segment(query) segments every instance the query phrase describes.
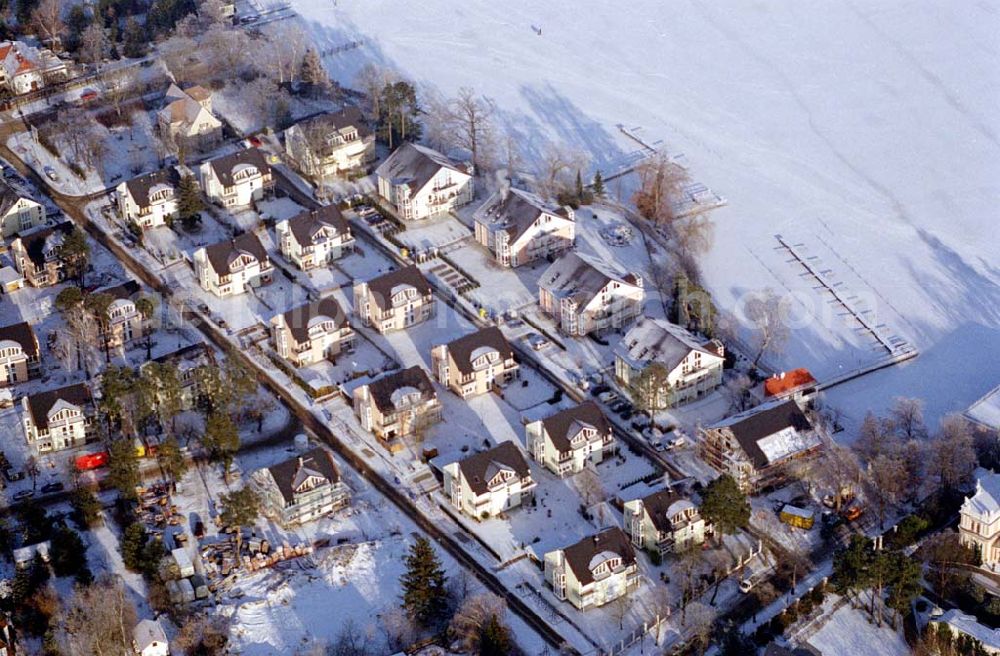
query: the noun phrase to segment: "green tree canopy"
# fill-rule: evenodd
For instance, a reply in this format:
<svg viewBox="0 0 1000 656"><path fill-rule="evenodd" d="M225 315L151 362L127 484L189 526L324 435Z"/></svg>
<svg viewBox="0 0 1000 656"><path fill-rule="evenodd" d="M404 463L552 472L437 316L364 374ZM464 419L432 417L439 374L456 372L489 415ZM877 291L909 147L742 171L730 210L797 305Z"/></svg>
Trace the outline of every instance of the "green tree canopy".
<svg viewBox="0 0 1000 656"><path fill-rule="evenodd" d="M706 520L714 525L716 534L733 534L739 529L747 527L749 523L751 509L746 495L742 492L734 479L727 474L723 474L711 482L704 490L701 513Z"/></svg>
<svg viewBox="0 0 1000 656"><path fill-rule="evenodd" d="M425 627L430 627L443 618L447 612L448 602L446 586L446 576L440 560L430 542L423 536L418 536L405 560L407 570L401 578L403 607L414 621Z"/></svg>

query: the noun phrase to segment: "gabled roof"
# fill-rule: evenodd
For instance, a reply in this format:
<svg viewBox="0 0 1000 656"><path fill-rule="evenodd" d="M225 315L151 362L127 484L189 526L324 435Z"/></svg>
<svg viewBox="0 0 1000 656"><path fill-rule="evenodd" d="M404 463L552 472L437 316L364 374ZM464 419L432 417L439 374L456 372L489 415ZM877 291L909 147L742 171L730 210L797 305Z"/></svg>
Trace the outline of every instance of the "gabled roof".
<svg viewBox="0 0 1000 656"><path fill-rule="evenodd" d="M38 344L37 339L30 324L29 325L26 321L6 326L0 328L0 342L10 340L19 343L26 356L30 357L34 357L38 355Z"/></svg>
<svg viewBox="0 0 1000 656"><path fill-rule="evenodd" d="M511 244L521 237L543 213L559 216L567 220L572 220L571 214L566 208L547 203L535 194L521 189L512 188L498 190L476 211L476 219L482 223L507 231Z"/></svg>
<svg viewBox="0 0 1000 656"><path fill-rule="evenodd" d="M393 399L394 392L406 388L411 388L420 392L423 398L427 399L436 397L436 393L428 374L419 366L412 367L392 372L372 381L368 386L372 401L383 414L395 412L396 408Z"/></svg>
<svg viewBox="0 0 1000 656"><path fill-rule="evenodd" d="M262 264L268 260L267 252L256 235L249 232L238 236L231 240L210 245L205 248L206 254L213 268L219 276L230 275L229 264L245 253L254 257Z"/></svg>
<svg viewBox="0 0 1000 656"><path fill-rule="evenodd" d="M84 384L76 384L53 390L49 390L28 396L27 401L33 423L40 429L45 429L48 425L48 413L60 400L82 408L92 402L90 391Z"/></svg>
<svg viewBox="0 0 1000 656"><path fill-rule="evenodd" d="M613 270L604 263L590 257L572 251L566 253L548 267L539 280L539 287L547 290L558 298L572 298L581 306L586 305L595 297L612 281L617 281L623 285L641 287L641 277L633 273L625 273Z"/></svg>
<svg viewBox="0 0 1000 656"><path fill-rule="evenodd" d="M12 188L6 181L0 180L0 216L4 215L23 198L28 198Z"/></svg>
<svg viewBox="0 0 1000 656"><path fill-rule="evenodd" d="M180 177L174 166L157 171L134 178L126 182L126 187L134 202L140 207L149 207L150 203L149 199L150 191L154 188L162 186L168 186L176 190Z"/></svg>
<svg viewBox="0 0 1000 656"><path fill-rule="evenodd" d="M142 291L140 286L136 281L130 280L126 282L115 286L102 289L98 289L95 293L107 294L114 299L123 300L131 300L133 296Z"/></svg>
<svg viewBox="0 0 1000 656"><path fill-rule="evenodd" d="M50 244L54 247L62 243L63 238L73 232L75 226L69 221L65 221L55 226L44 228L19 236L21 244L30 259L37 269L44 267L46 246Z"/></svg>
<svg viewBox="0 0 1000 656"><path fill-rule="evenodd" d="M758 469L815 446L821 443L808 419L794 400L787 400L768 403L746 412L735 415L710 426L709 429L730 428L740 446L754 465Z"/></svg>
<svg viewBox="0 0 1000 656"><path fill-rule="evenodd" d="M388 180L394 185L405 184L409 186L411 197L415 195L429 183L442 168L447 168L466 176L470 176L468 170L465 166L454 161L433 149L407 142L394 151L376 170L376 176Z"/></svg>
<svg viewBox="0 0 1000 656"><path fill-rule="evenodd" d="M623 565L628 566L635 563L635 553L625 533L619 527L612 527L604 530L592 536L587 537L572 545L562 549L567 563L582 587L594 581L592 567L596 565L595 559L603 554L608 553L621 557Z"/></svg>
<svg viewBox="0 0 1000 656"><path fill-rule="evenodd" d="M164 630L157 620L144 619L138 622L133 632L133 638L140 652L144 650L155 643L167 644L167 639Z"/></svg>
<svg viewBox="0 0 1000 656"><path fill-rule="evenodd" d="M288 226L295 240L303 247L312 245L314 236L324 227L334 228L338 235L350 234L349 224L340 211L335 205L328 205L317 209L303 211L288 220Z"/></svg>
<svg viewBox="0 0 1000 656"><path fill-rule="evenodd" d="M447 344L448 351L461 373L468 374L473 372L472 361L477 356L481 349L492 349L498 352L502 361L513 357L513 350L499 328L495 326L489 326L459 338Z"/></svg>
<svg viewBox="0 0 1000 656"><path fill-rule="evenodd" d="M318 115L300 122L294 127L305 133L310 133L314 131L324 131L329 133L338 132L347 128L354 127L357 131L359 140L371 136L372 132L365 123L361 111L356 107L347 107L339 111ZM313 148L317 144L309 143L309 147Z"/></svg>
<svg viewBox="0 0 1000 656"><path fill-rule="evenodd" d="M544 428L555 448L561 452L567 452L573 450L570 441L572 428L581 425L593 426L600 435L611 434L611 425L596 403L592 401L586 401L578 405L558 412L542 420Z"/></svg>
<svg viewBox="0 0 1000 656"><path fill-rule="evenodd" d="M529 466L522 452L512 441L503 442L488 450L471 456L459 461L459 467L470 488L477 496L488 492L488 483L500 469L505 468L511 469L517 477L524 478L530 474Z"/></svg>
<svg viewBox="0 0 1000 656"><path fill-rule="evenodd" d="M332 320L338 329L347 324L347 316L333 297L328 297L317 301L299 306L288 311L283 314L284 321L291 333L294 340L298 343L303 343L309 340L309 326L313 319L326 317Z"/></svg>
<svg viewBox="0 0 1000 656"><path fill-rule="evenodd" d="M679 512L695 506L689 500L671 489L665 489L654 493L642 499L643 506L653 525L658 531L669 532L673 530L671 518Z"/></svg>
<svg viewBox="0 0 1000 656"><path fill-rule="evenodd" d="M258 148L247 148L234 153L211 160L210 165L216 177L222 186L228 187L233 185L233 175L239 167L246 165L255 167L264 175L270 174L270 168L263 153Z"/></svg>
<svg viewBox="0 0 1000 656"><path fill-rule="evenodd" d="M406 267L392 271L377 277L367 282L369 294L371 298L379 308L384 310L391 307L392 290L400 286L407 285L416 288L421 295L427 295L432 293L431 285L423 275L416 265L411 265Z"/></svg>
<svg viewBox="0 0 1000 656"><path fill-rule="evenodd" d="M721 360L717 354L708 348L709 342L703 342L692 333L680 326L661 319L647 318L640 319L624 336L614 350L615 354L634 368L641 369L653 361L661 363L670 371L676 368L691 352L696 351L715 359Z"/></svg>
<svg viewBox="0 0 1000 656"><path fill-rule="evenodd" d="M977 478L975 493L963 502L962 511L982 517L1000 513L1000 474L985 472Z"/></svg>
<svg viewBox="0 0 1000 656"><path fill-rule="evenodd" d="M316 447L299 456L270 467L268 469L276 485L286 502L290 504L294 502L295 492L299 485L309 476L317 476L332 484L339 482L340 476L332 457L323 447Z"/></svg>

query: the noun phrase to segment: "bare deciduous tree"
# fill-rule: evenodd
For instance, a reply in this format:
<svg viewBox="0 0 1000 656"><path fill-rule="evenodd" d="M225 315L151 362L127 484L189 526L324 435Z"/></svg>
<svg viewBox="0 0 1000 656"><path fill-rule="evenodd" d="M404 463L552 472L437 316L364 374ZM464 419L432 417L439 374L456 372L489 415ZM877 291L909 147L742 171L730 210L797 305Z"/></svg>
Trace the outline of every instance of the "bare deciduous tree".
<svg viewBox="0 0 1000 656"><path fill-rule="evenodd" d="M699 602L690 603L687 612L685 623L692 636L693 643L697 645L698 653L703 655L709 644L709 640L716 615L715 609Z"/></svg>
<svg viewBox="0 0 1000 656"><path fill-rule="evenodd" d="M478 653L481 630L494 615L503 624L506 613L506 605L502 598L488 592L468 597L461 605L455 614L448 629L450 636L461 643L468 653Z"/></svg>
<svg viewBox="0 0 1000 656"><path fill-rule="evenodd" d="M492 157L495 141L493 119L495 112L495 104L491 99L477 94L470 88L462 86L454 98L444 101L437 99L432 103L427 103L428 111L434 119L429 123L439 125L435 130L440 132L440 137L447 146L460 148L470 152L474 171L478 175L481 169L485 170Z"/></svg>
<svg viewBox="0 0 1000 656"><path fill-rule="evenodd" d="M58 51L61 43L61 37L65 29L65 25L62 19L62 3L58 0L42 0L31 13L31 25L38 33L42 40L51 44L52 49Z"/></svg>
<svg viewBox="0 0 1000 656"><path fill-rule="evenodd" d="M108 71L103 76L105 92L105 97L112 103L117 115L121 116L123 103L136 92L138 80L138 73L136 69L131 67L122 67Z"/></svg>
<svg viewBox="0 0 1000 656"><path fill-rule="evenodd" d="M953 491L959 488L969 480L976 465L976 455L971 427L968 421L959 415L949 415L941 420L940 429L929 450L930 456L928 463L930 473L937 476L943 489L947 491Z"/></svg>
<svg viewBox="0 0 1000 656"><path fill-rule="evenodd" d="M329 656L374 656L376 652L371 626L366 629L358 627L353 618L347 618L342 624L331 650L328 652Z"/></svg>
<svg viewBox="0 0 1000 656"><path fill-rule="evenodd" d="M890 411L890 418L899 436L906 441L913 440L921 440L927 438L927 430L923 416L923 400L912 398L900 397L895 399L893 406Z"/></svg>
<svg viewBox="0 0 1000 656"><path fill-rule="evenodd" d="M746 320L754 330L756 337L756 354L752 364L757 367L761 359L766 355L775 355L781 352L789 336L787 303L769 287L763 290L749 295L744 305L744 315Z"/></svg>
<svg viewBox="0 0 1000 656"><path fill-rule="evenodd" d="M111 43L106 30L103 26L101 21L95 21L86 28L81 36L81 41L79 52L81 59L86 62L94 64L100 63L107 55L110 51Z"/></svg>
<svg viewBox="0 0 1000 656"><path fill-rule="evenodd" d="M606 497L606 492L601 482L600 477L592 467L586 467L573 479L585 503L588 507L596 503L604 501Z"/></svg>
<svg viewBox="0 0 1000 656"><path fill-rule="evenodd" d="M640 215L651 222L666 226L672 224L677 219L675 208L684 187L688 181L688 174L682 167L671 161L665 153L660 152L643 161L636 169L639 179L639 188L633 196L633 201Z"/></svg>
<svg viewBox="0 0 1000 656"><path fill-rule="evenodd" d="M386 85L399 79L399 76L389 69L385 68L374 63L367 63L359 72L355 79L355 84L364 94L366 101L366 111L374 122L378 123L382 117L381 94Z"/></svg>
<svg viewBox="0 0 1000 656"><path fill-rule="evenodd" d="M379 624L389 651L393 653L401 651L412 644L416 640L417 631L412 621L404 609L395 605L385 610L379 617Z"/></svg>
<svg viewBox="0 0 1000 656"><path fill-rule="evenodd" d="M556 144L551 144L544 152L540 166L540 192L549 199L555 198L561 190L569 188L571 184L571 176L577 171L587 169L587 158L583 153L569 150Z"/></svg>
<svg viewBox="0 0 1000 656"><path fill-rule="evenodd" d="M723 393L729 401L729 407L732 412L741 412L748 409L752 406L753 402L750 390L753 386L751 379L745 373L739 373L725 382L723 389Z"/></svg>
<svg viewBox="0 0 1000 656"><path fill-rule="evenodd" d="M120 579L106 575L89 585L77 587L72 597L66 604L61 614L61 621L57 623L70 653L83 654L97 654L101 656L132 656L132 632L136 622L136 611Z"/></svg>

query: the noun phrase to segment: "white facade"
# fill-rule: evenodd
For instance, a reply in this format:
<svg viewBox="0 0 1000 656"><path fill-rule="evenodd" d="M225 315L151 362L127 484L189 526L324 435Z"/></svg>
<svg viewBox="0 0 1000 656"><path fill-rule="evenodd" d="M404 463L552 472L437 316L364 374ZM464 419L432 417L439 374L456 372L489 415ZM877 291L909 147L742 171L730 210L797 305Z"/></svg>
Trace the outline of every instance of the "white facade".
<svg viewBox="0 0 1000 656"><path fill-rule="evenodd" d="M0 180L0 235L4 240L16 234L44 224L45 220L45 208L40 204L32 199L20 195Z"/></svg>
<svg viewBox="0 0 1000 656"><path fill-rule="evenodd" d="M661 365L666 373L658 390L646 390L649 399L655 401L655 409L663 409L692 401L716 389L722 382L724 361L722 344L716 340L701 340L682 327L659 319L643 318L630 329L615 348L615 373L617 380L627 387L633 385L647 367L655 363Z"/></svg>
<svg viewBox="0 0 1000 656"><path fill-rule="evenodd" d="M570 251L551 265L543 274L539 281L539 304L542 310L552 317L563 333L572 336L583 336L591 332L600 333L625 327L641 314L645 295L642 277L635 273L621 273L608 269L603 262Z"/></svg>
<svg viewBox="0 0 1000 656"><path fill-rule="evenodd" d="M319 116L288 128L285 132L285 147L289 160L305 175L319 179L333 177L346 172L362 170L375 159L375 136L364 124L360 112L355 108L349 108L340 112Z"/></svg>
<svg viewBox="0 0 1000 656"><path fill-rule="evenodd" d="M682 551L690 547L702 544L705 539L706 525L696 506L688 500L677 495L668 490L664 490L640 499L631 500L624 504L624 522L625 530L635 547L649 551L655 551L661 554Z"/></svg>
<svg viewBox="0 0 1000 656"><path fill-rule="evenodd" d="M89 402L84 402L85 389L81 384L53 391L44 392L22 398L22 422L27 444L39 454L84 445L92 424Z"/></svg>
<svg viewBox="0 0 1000 656"><path fill-rule="evenodd" d="M245 293L251 287L255 287L270 282L273 271L273 265L256 236L251 233L246 233L233 241L200 248L193 254L195 273L202 288L220 297L227 297Z"/></svg>
<svg viewBox="0 0 1000 656"><path fill-rule="evenodd" d="M253 148L205 162L200 167L200 182L204 193L211 200L226 208L246 207L263 198L266 188L270 186L272 178L270 167L261 151Z"/></svg>
<svg viewBox="0 0 1000 656"><path fill-rule="evenodd" d="M550 206L536 195L519 189L510 189L505 186L490 197L475 213L475 236L477 241L491 252L498 263L507 267L515 267L561 253L573 247L575 240L575 214L571 208Z"/></svg>
<svg viewBox="0 0 1000 656"><path fill-rule="evenodd" d="M590 463L600 463L615 450L616 445L610 424L593 402L586 402L578 406L561 411L547 418L525 424L527 452L538 462L560 477L569 476L580 472Z"/></svg>
<svg viewBox="0 0 1000 656"><path fill-rule="evenodd" d="M135 627L133 633L133 650L137 656L170 656L169 644L162 626L156 620L142 619Z"/></svg>
<svg viewBox="0 0 1000 656"><path fill-rule="evenodd" d="M167 105L158 112L157 119L161 133L172 138L177 142L198 147L207 147L220 141L222 137L222 122L212 114L211 93L205 88L197 86L183 90L171 83L166 94Z"/></svg>
<svg viewBox="0 0 1000 656"><path fill-rule="evenodd" d="M979 552L983 565L995 570L1000 562L1000 474L982 471L977 479L975 493L965 500L960 510L959 534L961 543L973 548Z"/></svg>
<svg viewBox="0 0 1000 656"><path fill-rule="evenodd" d="M119 214L124 221L133 222L144 230L165 225L179 215L179 196L174 175L168 171L160 171L137 179L120 183L116 188L116 195Z"/></svg>
<svg viewBox="0 0 1000 656"><path fill-rule="evenodd" d="M21 95L40 89L44 86L43 66L41 53L37 49L19 41L5 41L0 44L0 84L6 87L15 95Z"/></svg>
<svg viewBox="0 0 1000 656"><path fill-rule="evenodd" d="M530 496L536 486L525 458L513 442L505 442L489 450L449 464L444 467L444 489L453 507L476 519L484 519L495 516L521 505L524 500Z"/></svg>
<svg viewBox="0 0 1000 656"><path fill-rule="evenodd" d="M394 208L399 217L404 220L420 220L447 213L473 200L473 181L469 167L455 162L434 150L406 142L376 169L379 196Z"/></svg>
<svg viewBox="0 0 1000 656"><path fill-rule="evenodd" d="M546 553L544 557L544 573L546 581L552 588L557 598L568 601L581 610L602 606L630 593L639 586L640 580L636 559L627 537L619 528L615 527L586 538L571 546Z"/></svg>
<svg viewBox="0 0 1000 656"><path fill-rule="evenodd" d="M324 299L315 303L306 305L275 316L271 321L273 342L277 354L295 367L308 366L326 360L332 360L343 351L352 349L355 334L338 304L331 299Z"/></svg>
<svg viewBox="0 0 1000 656"><path fill-rule="evenodd" d="M355 242L348 223L332 205L313 212L307 211L290 219L280 221L274 227L282 255L300 269L306 271L329 264L353 250ZM324 216L333 213L337 216Z"/></svg>

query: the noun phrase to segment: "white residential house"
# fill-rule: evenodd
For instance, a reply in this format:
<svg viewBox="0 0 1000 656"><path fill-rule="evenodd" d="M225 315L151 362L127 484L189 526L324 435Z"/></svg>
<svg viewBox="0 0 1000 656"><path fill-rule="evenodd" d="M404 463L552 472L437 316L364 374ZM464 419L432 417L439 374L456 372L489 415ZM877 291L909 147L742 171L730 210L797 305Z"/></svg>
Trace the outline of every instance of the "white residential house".
<svg viewBox="0 0 1000 656"><path fill-rule="evenodd" d="M136 656L170 656L169 644L164 630L158 621L147 619L143 619L138 622L133 631L133 650Z"/></svg>
<svg viewBox="0 0 1000 656"><path fill-rule="evenodd" d="M379 194L403 220L420 220L447 213L473 200L473 182L471 166L456 162L438 152L426 147L407 142L394 151L376 170Z"/></svg>
<svg viewBox="0 0 1000 656"><path fill-rule="evenodd" d="M706 524L697 507L688 499L670 489L665 489L642 498L629 501L624 503L624 525L633 545L640 549L663 554L682 551L694 546L700 545L705 541Z"/></svg>
<svg viewBox="0 0 1000 656"><path fill-rule="evenodd" d="M657 410L676 406L698 399L714 390L722 384L724 357L724 347L720 341L702 339L680 326L661 319L642 318L632 326L614 349L616 379L627 388L636 384L644 370L655 363L663 368L663 376L658 378L658 389L642 390L643 398Z"/></svg>
<svg viewBox="0 0 1000 656"><path fill-rule="evenodd" d="M489 326L442 345L435 346L432 350L432 371L438 381L463 398L468 398L505 387L519 376L519 367L512 348L497 326Z"/></svg>
<svg viewBox="0 0 1000 656"><path fill-rule="evenodd" d="M251 482L262 498L262 513L286 527L316 520L348 505L350 498L349 490L343 482L331 455L323 447L316 447L298 456L269 467L258 470L252 474Z"/></svg>
<svg viewBox="0 0 1000 656"><path fill-rule="evenodd" d="M255 201L263 198L266 189L272 185L272 172L264 154L258 148L249 148L202 163L200 169L200 181L204 194L214 202L226 208L248 207Z"/></svg>
<svg viewBox="0 0 1000 656"><path fill-rule="evenodd" d="M515 267L544 258L559 255L573 247L575 240L575 215L573 210L567 206L559 207L547 203L535 194L505 185L488 199L474 214L476 240L490 251L498 263L507 267Z"/></svg>
<svg viewBox="0 0 1000 656"><path fill-rule="evenodd" d="M23 397L21 401L23 427L28 445L39 454L84 445L93 427L94 409L93 400L87 387L81 383L43 392Z"/></svg>
<svg viewBox="0 0 1000 656"><path fill-rule="evenodd" d="M271 321L273 343L277 354L295 367L306 366L327 360L334 360L341 352L352 350L355 334L348 321L345 313L333 298L325 298L318 301L306 304L275 316Z"/></svg>
<svg viewBox="0 0 1000 656"><path fill-rule="evenodd" d="M270 282L273 272L273 266L265 249L254 233L244 233L231 240L200 248L194 254L194 267L200 286L220 297L227 297L244 293L251 287L256 287Z"/></svg>
<svg viewBox="0 0 1000 656"><path fill-rule="evenodd" d="M180 180L179 174L173 166L120 183L116 188L116 200L120 217L127 222L133 222L143 230L165 225L177 217L179 212L179 199L178 188Z"/></svg>
<svg viewBox="0 0 1000 656"><path fill-rule="evenodd" d="M979 470L974 494L966 498L960 509L959 536L961 543L978 551L983 565L993 570L1000 569L1000 474Z"/></svg>
<svg viewBox="0 0 1000 656"><path fill-rule="evenodd" d="M21 95L43 88L48 81L60 81L68 77L69 69L66 62L60 59L47 49L39 49L20 41L2 41L0 45L0 84L15 95Z"/></svg>
<svg viewBox="0 0 1000 656"><path fill-rule="evenodd" d="M40 351L37 338L31 326L26 322L0 327L0 388L22 383L38 373L40 366Z"/></svg>
<svg viewBox="0 0 1000 656"><path fill-rule="evenodd" d="M0 237L7 239L21 232L27 231L45 223L46 217L45 209L40 203L17 192L4 181L0 180Z"/></svg>
<svg viewBox="0 0 1000 656"><path fill-rule="evenodd" d="M66 279L61 249L64 239L74 231L74 224L68 220L54 226L37 228L25 233L19 233L10 243L10 253L17 271L34 287L41 287L54 285Z"/></svg>
<svg viewBox="0 0 1000 656"><path fill-rule="evenodd" d="M558 412L546 418L525 424L527 452L538 462L560 477L568 476L582 471L588 463L600 463L617 448L610 423L597 405L590 400L578 405Z"/></svg>
<svg viewBox="0 0 1000 656"><path fill-rule="evenodd" d="M426 372L418 365L409 368L391 372L355 389L352 395L354 410L363 428L373 433L392 450L396 450L398 442L441 420L441 405L433 385Z"/></svg>
<svg viewBox="0 0 1000 656"><path fill-rule="evenodd" d="M640 576L634 550L624 532L619 527L612 527L585 538L572 545L546 553L544 557L544 573L546 582L551 586L557 598L567 600L580 610L599 607L629 594L640 586Z"/></svg>
<svg viewBox="0 0 1000 656"><path fill-rule="evenodd" d="M205 149L218 144L222 139L222 122L212 114L211 92L200 86L193 86L183 89L172 83L167 91L165 99L167 104L157 114L158 125L162 135L172 138L175 142L188 148Z"/></svg>
<svg viewBox="0 0 1000 656"><path fill-rule="evenodd" d="M642 277L637 274L618 272L593 258L573 252L568 252L546 269L539 281L539 303L542 310L553 318L561 331L570 336L583 336L589 333L601 333L625 327L641 314L645 296Z"/></svg>
<svg viewBox="0 0 1000 656"><path fill-rule="evenodd" d="M756 493L780 486L787 482L791 464L816 457L823 449L823 440L795 400L777 400L727 418L701 429L701 455L705 462L720 472L732 476L744 492Z"/></svg>
<svg viewBox="0 0 1000 656"><path fill-rule="evenodd" d="M345 254L353 250L355 242L349 224L338 208L332 204L315 210L305 210L289 219L278 222L275 226L276 235L282 255L299 268L306 271L328 265Z"/></svg>
<svg viewBox="0 0 1000 656"><path fill-rule="evenodd" d="M301 122L285 130L285 148L289 160L302 174L315 179L324 179L350 172L363 171L375 158L375 136L365 124L360 111L355 107L348 107L338 112L320 115Z"/></svg>
<svg viewBox="0 0 1000 656"><path fill-rule="evenodd" d="M507 441L487 450L444 466L444 490L453 506L475 519L486 519L521 505L523 501L531 496L536 485L524 455L515 443Z"/></svg>
<svg viewBox="0 0 1000 656"><path fill-rule="evenodd" d="M386 333L407 328L434 316L436 305L431 285L414 264L379 276L369 281L359 281L354 284L353 291L355 312L365 326L372 326L381 333Z"/></svg>
<svg viewBox="0 0 1000 656"><path fill-rule="evenodd" d="M113 299L107 310L108 317L107 336L108 346L112 348L129 344L134 340L144 335L144 318L137 308L135 302L140 295L141 289L140 285L133 280L110 288L99 289L96 293L107 294Z"/></svg>

